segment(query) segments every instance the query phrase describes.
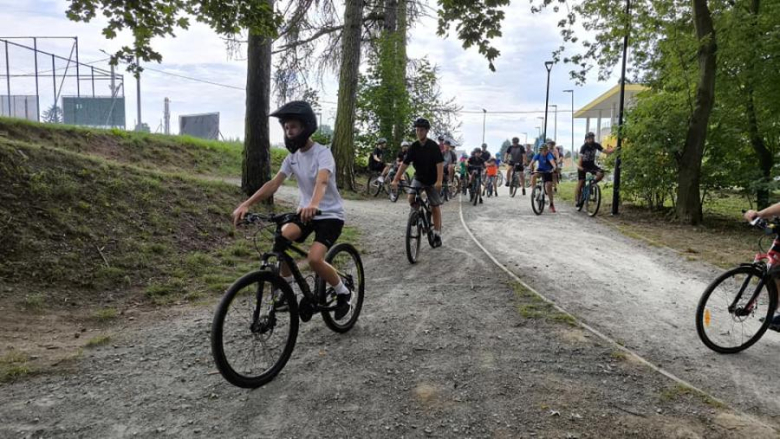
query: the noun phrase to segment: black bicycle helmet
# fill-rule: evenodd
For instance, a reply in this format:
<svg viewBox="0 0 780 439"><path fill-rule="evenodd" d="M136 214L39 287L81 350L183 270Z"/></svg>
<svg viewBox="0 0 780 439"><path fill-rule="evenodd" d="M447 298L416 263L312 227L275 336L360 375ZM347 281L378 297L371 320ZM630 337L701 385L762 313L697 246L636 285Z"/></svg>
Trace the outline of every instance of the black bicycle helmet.
<svg viewBox="0 0 780 439"><path fill-rule="evenodd" d="M419 118L417 119L416 119L413 125L414 128L423 127L421 128L430 129L431 127L430 123L427 119L423 118Z"/></svg>
<svg viewBox="0 0 780 439"><path fill-rule="evenodd" d="M585 135L585 139L591 138L595 139L595 134L593 132L589 132Z"/></svg>
<svg viewBox="0 0 780 439"><path fill-rule="evenodd" d="M294 138L288 138L285 134L285 145L290 153L294 153L299 149L305 146L310 137L317 131L317 118L310 105L304 101L291 101L270 114L270 116L278 118L281 125L284 126L284 123L289 120L297 120L301 122L303 126L302 131Z"/></svg>
<svg viewBox="0 0 780 439"><path fill-rule="evenodd" d="M519 143L519 138L517 137L513 137L512 140L512 142L516 144Z"/></svg>

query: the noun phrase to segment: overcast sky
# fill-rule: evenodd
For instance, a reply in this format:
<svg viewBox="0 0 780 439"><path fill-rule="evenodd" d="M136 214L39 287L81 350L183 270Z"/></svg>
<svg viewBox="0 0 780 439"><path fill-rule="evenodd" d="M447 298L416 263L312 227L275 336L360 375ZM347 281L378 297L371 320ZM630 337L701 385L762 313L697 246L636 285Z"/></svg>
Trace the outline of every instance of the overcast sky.
<svg viewBox="0 0 780 439"><path fill-rule="evenodd" d="M463 108L461 134L467 147L478 146L482 141L482 108L487 110L485 139L491 151L496 151L504 139L518 136L523 141L527 132L529 140L536 135L543 113L525 114L492 114L498 111L527 111L544 110L546 73L543 63L562 42L556 23L560 18L550 13L532 15L528 1L515 1L506 11L502 38L495 42L502 54L495 63L497 71L491 72L486 61L475 49L464 50L454 37L443 39L436 36L436 19L426 16L410 30L408 55L414 59L426 56L440 68L442 93L446 97L454 97ZM164 97L171 98L172 132L178 132L178 115L220 112L222 134L227 137L243 137L244 92L246 60L230 59L223 42L206 26L194 23L190 29L173 38L154 40L154 46L163 56L163 64L148 66L162 71L202 79L230 87L211 85L148 70L141 76L142 118L154 131L161 125ZM111 52L129 41L126 35L107 41L100 33L104 23L100 18L88 24L71 22L65 16L68 2L64 0L0 0L0 36L79 36L80 62L85 63L106 59L100 49ZM550 103L558 105L557 141L568 149L571 143L571 95L561 91L575 88L575 108L579 108L616 84L618 79L603 84L592 80L584 87L575 87L569 77L567 64L555 65L551 74ZM324 123L333 125L336 98L335 75L327 77L321 96ZM29 73L33 60L28 52L12 47L9 51L11 74ZM136 84L131 75L125 74L127 127L132 127L136 119ZM68 57L72 44L67 40L39 40L39 49ZM35 94L34 81L13 78L12 94ZM42 108L46 108L52 88L50 77L41 79ZM585 121L575 121L575 145L584 137ZM63 94L75 94L75 80L68 78L63 87ZM277 124L272 123L272 142L282 141L282 134ZM548 126L548 138L555 135L554 116L551 109ZM107 83L97 82L97 94L109 95ZM91 94L91 81L81 81L81 93ZM39 59L41 71L52 63L49 57ZM108 69L104 60L93 65ZM0 84L0 94L6 94L5 84ZM0 68L5 69L5 60L0 57ZM57 70L66 67L63 61L57 64ZM14 40L31 46L31 41ZM435 0L429 0L430 6L435 8Z"/></svg>

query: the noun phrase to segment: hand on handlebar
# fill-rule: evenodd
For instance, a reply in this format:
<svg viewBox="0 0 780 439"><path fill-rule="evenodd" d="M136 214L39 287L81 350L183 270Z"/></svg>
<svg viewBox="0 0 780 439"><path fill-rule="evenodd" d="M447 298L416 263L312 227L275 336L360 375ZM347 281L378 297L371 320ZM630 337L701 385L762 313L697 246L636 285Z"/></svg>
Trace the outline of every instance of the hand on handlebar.
<svg viewBox="0 0 780 439"><path fill-rule="evenodd" d="M758 212L754 210L749 210L745 212L744 213L744 217L747 221L752 223L757 217L758 219Z"/></svg>
<svg viewBox="0 0 780 439"><path fill-rule="evenodd" d="M245 206L243 203L237 207L232 214L233 220L233 224L234 226L238 226L248 212L248 206Z"/></svg>
<svg viewBox="0 0 780 439"><path fill-rule="evenodd" d="M303 223L307 223L311 221L314 217L316 215L320 213L318 206L309 205L307 207L299 209L298 212L300 219Z"/></svg>

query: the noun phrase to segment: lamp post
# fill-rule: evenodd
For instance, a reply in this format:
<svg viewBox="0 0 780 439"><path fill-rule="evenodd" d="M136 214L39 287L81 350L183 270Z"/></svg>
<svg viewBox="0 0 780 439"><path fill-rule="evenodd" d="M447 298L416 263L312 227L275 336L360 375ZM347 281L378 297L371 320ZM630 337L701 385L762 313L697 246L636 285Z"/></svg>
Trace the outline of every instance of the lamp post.
<svg viewBox="0 0 780 439"><path fill-rule="evenodd" d="M626 24L626 28L623 41L622 68L620 83L620 95L618 129L618 133L616 149L617 156L615 164L613 192L612 215L619 215L620 191L621 161L621 157L623 130L624 104L625 100L625 82L628 41L630 30L630 21L631 15L630 4L630 0L626 0L626 16L629 20Z"/></svg>
<svg viewBox="0 0 780 439"><path fill-rule="evenodd" d="M485 135L486 117L486 113L487 113L486 109L483 109L483 129L482 142L484 145L485 141Z"/></svg>
<svg viewBox="0 0 780 439"><path fill-rule="evenodd" d="M549 95L550 75L552 67L554 63L553 61L546 61L544 64L547 71L547 79L546 96L545 109L544 124L543 137L543 141L546 141L547 137L546 133L547 127L549 99Z"/></svg>
<svg viewBox="0 0 780 439"><path fill-rule="evenodd" d="M572 162L574 162L574 147L575 149L574 142L574 92L573 88L568 90L563 90L564 93L571 93L572 101L571 112L572 110L571 117L571 154Z"/></svg>

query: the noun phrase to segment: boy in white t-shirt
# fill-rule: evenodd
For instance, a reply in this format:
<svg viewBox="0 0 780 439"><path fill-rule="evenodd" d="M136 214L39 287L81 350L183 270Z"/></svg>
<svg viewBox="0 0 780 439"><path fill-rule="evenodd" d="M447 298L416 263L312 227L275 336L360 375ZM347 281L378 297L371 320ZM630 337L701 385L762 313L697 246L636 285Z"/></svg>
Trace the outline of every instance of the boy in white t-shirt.
<svg viewBox="0 0 780 439"><path fill-rule="evenodd" d="M276 176L265 184L251 197L239 205L233 213L235 225L246 215L250 206L272 196L289 176L294 176L298 185L300 198L298 208L299 220L284 225L282 229L283 236L291 241L302 242L313 232L315 237L308 254L307 261L316 274L334 288L337 294L337 308L334 316L338 321L348 313L351 293L341 280L334 268L324 260L326 252L336 241L340 235L344 224L344 213L343 202L338 191L335 180L335 161L330 149L313 141L310 136L317 130L317 119L309 104L302 101L292 101L270 115L278 118L285 132L285 146L290 151ZM293 277L289 268L282 263L281 274L289 284L293 284ZM316 216L318 209L322 213Z"/></svg>

